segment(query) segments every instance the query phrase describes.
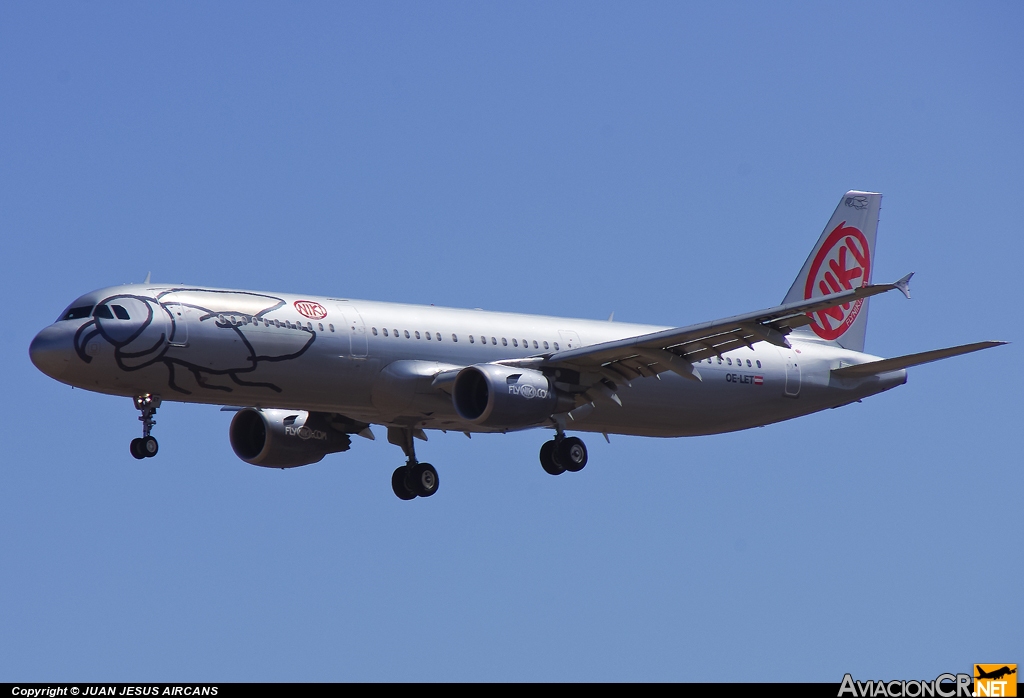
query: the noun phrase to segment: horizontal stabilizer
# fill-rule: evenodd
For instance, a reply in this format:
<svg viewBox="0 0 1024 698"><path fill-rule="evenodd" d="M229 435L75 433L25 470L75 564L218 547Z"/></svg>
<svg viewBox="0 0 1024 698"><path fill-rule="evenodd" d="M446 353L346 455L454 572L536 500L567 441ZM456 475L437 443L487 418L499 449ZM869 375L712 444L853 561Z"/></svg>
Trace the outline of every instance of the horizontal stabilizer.
<svg viewBox="0 0 1024 698"><path fill-rule="evenodd" d="M840 378L854 378L880 374L906 368L1006 344L1002 341L985 341L970 344L924 352L834 369L830 372Z"/></svg>

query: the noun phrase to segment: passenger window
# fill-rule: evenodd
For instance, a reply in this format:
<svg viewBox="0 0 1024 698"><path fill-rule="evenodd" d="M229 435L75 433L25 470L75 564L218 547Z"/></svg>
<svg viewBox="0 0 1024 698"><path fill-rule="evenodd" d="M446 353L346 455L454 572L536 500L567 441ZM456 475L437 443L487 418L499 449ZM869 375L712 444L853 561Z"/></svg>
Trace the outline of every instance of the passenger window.
<svg viewBox="0 0 1024 698"><path fill-rule="evenodd" d="M308 331L312 331L313 329L311 321L309 321L306 323Z"/></svg>
<svg viewBox="0 0 1024 698"><path fill-rule="evenodd" d="M523 348L529 348L529 344L528 340L524 339L523 341L522 339L522 344Z"/></svg>
<svg viewBox="0 0 1024 698"><path fill-rule="evenodd" d="M428 341L432 339L431 333L428 331L426 332L425 333L425 337Z"/></svg>
<svg viewBox="0 0 1024 698"><path fill-rule="evenodd" d="M556 341L553 345L553 346L556 351L559 350L559 345Z"/></svg>
<svg viewBox="0 0 1024 698"><path fill-rule="evenodd" d="M111 307L114 312L115 316L119 319L124 320L129 320L130 316L124 307L120 305L112 305Z"/></svg>
<svg viewBox="0 0 1024 698"><path fill-rule="evenodd" d="M503 346L507 346L508 344L507 340L504 336L502 339L502 344Z"/></svg>
<svg viewBox="0 0 1024 698"><path fill-rule="evenodd" d="M453 333L452 335L452 339L453 343L457 343L458 341L457 335Z"/></svg>
<svg viewBox="0 0 1024 698"><path fill-rule="evenodd" d="M62 319L65 320L79 319L89 317L93 308L92 306L83 306L69 309Z"/></svg>
<svg viewBox="0 0 1024 698"><path fill-rule="evenodd" d="M399 338L400 335L398 330L397 329L393 329L393 335L397 338Z"/></svg>
<svg viewBox="0 0 1024 698"><path fill-rule="evenodd" d="M440 342L441 340L442 342L441 334L438 332L436 332L435 335L436 341Z"/></svg>
<svg viewBox="0 0 1024 698"><path fill-rule="evenodd" d="M538 349L539 347L537 340L533 340L533 348Z"/></svg>
<svg viewBox="0 0 1024 698"><path fill-rule="evenodd" d="M512 341L514 347L518 347L518 342L514 337Z"/></svg>
<svg viewBox="0 0 1024 698"><path fill-rule="evenodd" d="M379 335L378 334L377 328L373 327L372 330L372 334L375 336Z"/></svg>
<svg viewBox="0 0 1024 698"><path fill-rule="evenodd" d="M389 335L388 329L387 328L383 328L382 333L383 331L383 336L388 337Z"/></svg>
<svg viewBox="0 0 1024 698"><path fill-rule="evenodd" d="M410 333L408 330L405 330L404 333L405 338L411 338Z"/></svg>
<svg viewBox="0 0 1024 698"><path fill-rule="evenodd" d="M93 315L98 318L107 319L113 319L113 316L111 312L110 308L105 305L98 305L95 310Z"/></svg>
<svg viewBox="0 0 1024 698"><path fill-rule="evenodd" d="M547 341L543 341L543 346L545 350L549 349L549 345Z"/></svg>
<svg viewBox="0 0 1024 698"><path fill-rule="evenodd" d="M470 343L474 343L474 337L473 335L469 335L469 341Z"/></svg>
<svg viewBox="0 0 1024 698"><path fill-rule="evenodd" d="M492 345L497 345L497 341L495 337L491 337L491 341Z"/></svg>
<svg viewBox="0 0 1024 698"><path fill-rule="evenodd" d="M420 340L421 336L419 331L415 331L415 338Z"/></svg>
<svg viewBox="0 0 1024 698"><path fill-rule="evenodd" d="M334 331L335 333L335 328L333 324L329 324L329 331L333 333Z"/></svg>
<svg viewBox="0 0 1024 698"><path fill-rule="evenodd" d="M732 362L731 358L727 358L726 360L728 365L732 366Z"/></svg>
<svg viewBox="0 0 1024 698"><path fill-rule="evenodd" d="M720 356L716 358L719 365L721 365L723 362L722 358Z"/></svg>
<svg viewBox="0 0 1024 698"><path fill-rule="evenodd" d="M324 327L322 323L318 323L318 328L320 332L322 332L324 331Z"/></svg>
<svg viewBox="0 0 1024 698"><path fill-rule="evenodd" d="M746 361L746 365L747 367L751 367L752 365L750 360L748 358Z"/></svg>
<svg viewBox="0 0 1024 698"><path fill-rule="evenodd" d="M760 360L757 360L756 362L756 366L759 368L761 368L761 364Z"/></svg>

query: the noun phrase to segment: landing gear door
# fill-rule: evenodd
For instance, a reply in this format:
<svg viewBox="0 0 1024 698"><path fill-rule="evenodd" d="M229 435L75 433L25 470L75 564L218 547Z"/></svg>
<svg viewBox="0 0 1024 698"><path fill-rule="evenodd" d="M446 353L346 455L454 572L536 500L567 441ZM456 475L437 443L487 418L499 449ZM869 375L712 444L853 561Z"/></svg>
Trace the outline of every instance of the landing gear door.
<svg viewBox="0 0 1024 698"><path fill-rule="evenodd" d="M350 355L354 358L364 358L368 355L366 329L362 318L358 311L352 306L343 305L338 307L343 314L345 321L345 326L349 334L350 342Z"/></svg>

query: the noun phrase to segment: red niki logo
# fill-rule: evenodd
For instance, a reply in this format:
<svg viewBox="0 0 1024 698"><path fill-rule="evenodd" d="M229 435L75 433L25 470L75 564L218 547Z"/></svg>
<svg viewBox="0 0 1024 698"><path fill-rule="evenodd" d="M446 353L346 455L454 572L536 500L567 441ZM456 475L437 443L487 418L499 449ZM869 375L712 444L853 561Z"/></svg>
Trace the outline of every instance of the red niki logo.
<svg viewBox="0 0 1024 698"><path fill-rule="evenodd" d="M851 226L846 228L844 220L830 233L814 258L807 277L804 293L805 299L860 287L868 283L870 279L870 252L866 238L860 230ZM864 298L853 302L809 314L812 330L820 337L827 340L834 340L841 336L855 321L864 303Z"/></svg>
<svg viewBox="0 0 1024 698"><path fill-rule="evenodd" d="M324 319L327 315L327 310L320 304L316 302L305 300L294 301L294 306L299 313L304 316L311 319L316 320Z"/></svg>

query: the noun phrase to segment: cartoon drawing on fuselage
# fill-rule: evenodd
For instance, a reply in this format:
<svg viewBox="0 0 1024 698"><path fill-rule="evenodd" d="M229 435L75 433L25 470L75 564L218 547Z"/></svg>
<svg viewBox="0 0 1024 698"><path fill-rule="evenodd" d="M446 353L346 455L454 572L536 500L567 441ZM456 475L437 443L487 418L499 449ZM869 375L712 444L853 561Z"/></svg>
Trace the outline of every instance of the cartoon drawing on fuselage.
<svg viewBox="0 0 1024 698"><path fill-rule="evenodd" d="M260 363L290 360L300 357L316 339L317 331L291 322L274 324L268 317L287 303L281 298L249 292L229 292L183 287L163 291L152 297L134 294L115 294L98 300L91 319L80 326L73 339L76 353L85 364L93 361L88 347L100 338L113 348L113 360L121 371L138 371L159 363L167 368L167 388L186 396L195 392L182 386L182 374L190 375L201 388L231 393L233 385L216 382L215 377L227 377L234 385L281 391L274 383L245 380L240 376L256 373ZM224 305L225 295L236 303ZM265 331L273 324L275 331Z"/></svg>
<svg viewBox="0 0 1024 698"><path fill-rule="evenodd" d="M386 427L388 441L402 448L407 462L392 472L392 490L401 499L431 496L439 489L437 469L416 457L415 440L426 440L426 430L497 433L542 427L555 433L540 449L541 467L552 475L579 471L589 462L585 442L567 432L673 437L715 434L765 425L852 403L903 384L910 367L996 346L1005 342L979 342L886 359L864 353L869 297L897 289L908 298L910 274L891 284L871 282L881 194L850 190L842 198L780 306L682 327L551 317L200 287L142 284L103 289L82 296L36 336L30 348L31 359L43 373L72 386L132 398L144 428L129 448L136 459L157 454L153 416L163 401L221 404L235 413L228 431L233 450L245 463L286 469L312 463L349 448L352 434L373 439L372 424Z"/></svg>

